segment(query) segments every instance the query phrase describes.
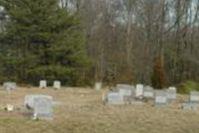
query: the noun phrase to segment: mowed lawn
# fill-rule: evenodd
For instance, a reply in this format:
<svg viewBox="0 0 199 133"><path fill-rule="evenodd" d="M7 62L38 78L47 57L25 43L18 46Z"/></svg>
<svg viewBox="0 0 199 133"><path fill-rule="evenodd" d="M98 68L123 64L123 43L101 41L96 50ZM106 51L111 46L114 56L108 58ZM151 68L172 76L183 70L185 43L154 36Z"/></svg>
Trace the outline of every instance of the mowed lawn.
<svg viewBox="0 0 199 133"><path fill-rule="evenodd" d="M176 103L174 103L168 107L160 108L153 107L153 103L147 103L143 105L132 105L112 106L104 105L102 101L102 96L107 90L99 91L95 91L91 89L79 88L67 88L60 90L47 89L31 88L19 88L18 90L14 91L9 95L4 91L0 89L0 133L199 133L199 111L185 111L181 110L179 102L183 102L184 96L178 96L178 99ZM23 115L24 107L23 108L24 96L28 94L45 94L53 96L54 100L60 104L54 107L54 120L50 121L34 121L27 117ZM3 109L6 104L11 104L15 105L16 111L12 113L8 113L5 111Z"/></svg>

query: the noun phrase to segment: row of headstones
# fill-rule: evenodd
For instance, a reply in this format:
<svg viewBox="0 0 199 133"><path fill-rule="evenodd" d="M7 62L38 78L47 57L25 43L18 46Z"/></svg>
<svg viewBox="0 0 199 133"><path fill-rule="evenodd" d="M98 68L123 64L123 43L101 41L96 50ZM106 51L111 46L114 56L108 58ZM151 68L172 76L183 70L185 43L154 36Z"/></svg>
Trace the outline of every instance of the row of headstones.
<svg viewBox="0 0 199 133"><path fill-rule="evenodd" d="M53 88L56 89L60 89L61 87L61 82L57 80L53 82ZM45 80L41 80L39 84L39 88L47 88L47 81Z"/></svg>
<svg viewBox="0 0 199 133"><path fill-rule="evenodd" d="M114 90L115 91L108 92L107 97L106 95L106 100L108 104L132 104L138 102L142 102L145 100L153 100L155 104L155 106L165 106L167 105L176 99L176 97L177 89L174 87L169 87L168 89L160 90L155 90L150 86L145 86L141 84L137 84L136 87L132 86L133 85L118 84ZM192 91L190 94L190 98L188 102L184 103L183 104L182 108L185 109L197 109L197 108L199 105L199 92L195 91Z"/></svg>

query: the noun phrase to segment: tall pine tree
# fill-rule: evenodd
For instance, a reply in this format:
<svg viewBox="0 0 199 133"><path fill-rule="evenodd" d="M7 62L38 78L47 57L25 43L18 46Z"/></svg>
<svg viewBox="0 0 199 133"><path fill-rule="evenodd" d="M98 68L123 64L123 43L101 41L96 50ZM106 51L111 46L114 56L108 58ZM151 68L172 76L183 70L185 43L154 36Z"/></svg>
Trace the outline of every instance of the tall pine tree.
<svg viewBox="0 0 199 133"><path fill-rule="evenodd" d="M5 31L0 33L1 46L4 50L0 53L2 58L0 58L3 63L2 67L4 68L2 73L10 80L15 80L19 82L37 83L41 79L46 79L51 81L56 79L60 80L66 84L77 84L78 80L82 77L87 66L88 62L83 31L81 27L80 21L76 15L69 14L66 10L59 7L58 0L0 0L0 5L4 7L7 14L9 16L6 24Z"/></svg>

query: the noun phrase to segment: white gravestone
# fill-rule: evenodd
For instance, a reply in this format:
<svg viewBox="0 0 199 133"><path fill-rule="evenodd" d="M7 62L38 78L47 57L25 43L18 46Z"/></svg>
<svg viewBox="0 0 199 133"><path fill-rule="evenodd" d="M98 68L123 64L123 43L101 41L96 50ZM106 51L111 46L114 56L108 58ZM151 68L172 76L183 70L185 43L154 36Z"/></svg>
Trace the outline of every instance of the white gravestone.
<svg viewBox="0 0 199 133"><path fill-rule="evenodd" d="M144 97L147 98L154 98L154 89L150 86L145 86L144 89Z"/></svg>
<svg viewBox="0 0 199 133"><path fill-rule="evenodd" d="M199 103L199 91L194 91L190 92L190 102L192 102Z"/></svg>
<svg viewBox="0 0 199 133"><path fill-rule="evenodd" d="M140 84L138 84L136 85L135 96L137 98L142 98L143 97L144 89L144 85Z"/></svg>
<svg viewBox="0 0 199 133"><path fill-rule="evenodd" d="M41 89L46 88L47 88L47 81L45 80L41 80L39 86L39 88L43 88Z"/></svg>
<svg viewBox="0 0 199 133"><path fill-rule="evenodd" d="M27 95L25 96L24 105L25 106L29 109L34 109L34 99L37 98L44 98L52 100L54 99L50 96L46 95L42 95L38 94L39 95L34 94L36 95Z"/></svg>
<svg viewBox="0 0 199 133"><path fill-rule="evenodd" d="M52 100L47 98L44 98L38 97L34 99L34 117L42 119L52 119L53 115L53 107Z"/></svg>
<svg viewBox="0 0 199 133"><path fill-rule="evenodd" d="M168 100L175 100L176 99L176 95L177 89L174 87L169 87L167 90L167 96Z"/></svg>
<svg viewBox="0 0 199 133"><path fill-rule="evenodd" d="M167 105L167 93L164 91L156 91L155 94L155 105L158 106L162 106Z"/></svg>
<svg viewBox="0 0 199 133"><path fill-rule="evenodd" d="M16 90L17 88L17 86L15 82L5 82L4 84L3 82L3 87L8 91L12 90Z"/></svg>
<svg viewBox="0 0 199 133"><path fill-rule="evenodd" d="M54 89L61 89L61 82L59 81L54 81L53 86Z"/></svg>
<svg viewBox="0 0 199 133"><path fill-rule="evenodd" d="M124 104L124 101L122 96L117 92L109 92L107 95L107 100L108 104Z"/></svg>
<svg viewBox="0 0 199 133"><path fill-rule="evenodd" d="M94 87L96 88L94 89L98 91L101 90L102 86L102 82L96 82Z"/></svg>

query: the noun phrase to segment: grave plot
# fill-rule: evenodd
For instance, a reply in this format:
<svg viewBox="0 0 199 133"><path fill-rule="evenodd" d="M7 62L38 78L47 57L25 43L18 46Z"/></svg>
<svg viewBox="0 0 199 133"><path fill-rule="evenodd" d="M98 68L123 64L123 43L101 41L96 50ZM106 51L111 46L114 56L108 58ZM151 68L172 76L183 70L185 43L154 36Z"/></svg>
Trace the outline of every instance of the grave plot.
<svg viewBox="0 0 199 133"><path fill-rule="evenodd" d="M124 102L128 104L129 103L134 99L134 96L135 90L133 86L124 84L118 84L116 87L118 91L118 92L123 98Z"/></svg>
<svg viewBox="0 0 199 133"><path fill-rule="evenodd" d="M167 92L167 96L169 102L170 100L170 102L176 99L176 93L177 91L175 87L170 87L166 90Z"/></svg>
<svg viewBox="0 0 199 133"><path fill-rule="evenodd" d="M16 90L17 88L17 84L14 82L4 82L3 84L3 88L7 90L7 91Z"/></svg>
<svg viewBox="0 0 199 133"><path fill-rule="evenodd" d="M137 99L141 99L139 100L143 99L144 91L144 85L141 84L137 84L136 87L135 94L135 98Z"/></svg>
<svg viewBox="0 0 199 133"><path fill-rule="evenodd" d="M199 103L199 91L191 91L190 94L190 102L193 103Z"/></svg>
<svg viewBox="0 0 199 133"><path fill-rule="evenodd" d="M155 106L158 107L166 106L168 104L167 93L164 91L156 91L155 94Z"/></svg>
<svg viewBox="0 0 199 133"><path fill-rule="evenodd" d="M61 82L59 81L54 81L53 84L53 88L56 89L61 89Z"/></svg>
<svg viewBox="0 0 199 133"><path fill-rule="evenodd" d="M102 82L96 82L94 86L94 89L98 91L101 90L102 86Z"/></svg>
<svg viewBox="0 0 199 133"><path fill-rule="evenodd" d="M38 119L36 118L43 119L52 120L53 118L53 108L52 99L41 97L36 97L38 98L34 98L34 110L33 108L34 112L34 119Z"/></svg>
<svg viewBox="0 0 199 133"><path fill-rule="evenodd" d="M143 94L144 98L149 99L154 99L154 89L150 86L146 86L145 85Z"/></svg>
<svg viewBox="0 0 199 133"><path fill-rule="evenodd" d="M117 92L109 92L107 95L107 103L110 104L116 105L123 104L125 103L123 97L124 96L122 96Z"/></svg>
<svg viewBox="0 0 199 133"><path fill-rule="evenodd" d="M39 83L39 88L43 89L46 88L47 88L47 81L45 80L41 80Z"/></svg>
<svg viewBox="0 0 199 133"><path fill-rule="evenodd" d="M54 99L50 96L46 95L42 95L38 94L39 95L26 95L24 101L24 106L28 108L29 109L34 109L34 99L39 98L43 98L52 100Z"/></svg>
<svg viewBox="0 0 199 133"><path fill-rule="evenodd" d="M190 95L189 101L182 104L182 109L185 110L190 110L197 111L199 108L199 92L197 91L192 91L191 90Z"/></svg>

